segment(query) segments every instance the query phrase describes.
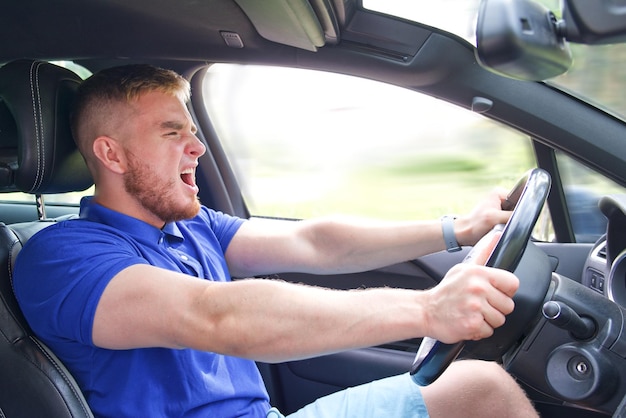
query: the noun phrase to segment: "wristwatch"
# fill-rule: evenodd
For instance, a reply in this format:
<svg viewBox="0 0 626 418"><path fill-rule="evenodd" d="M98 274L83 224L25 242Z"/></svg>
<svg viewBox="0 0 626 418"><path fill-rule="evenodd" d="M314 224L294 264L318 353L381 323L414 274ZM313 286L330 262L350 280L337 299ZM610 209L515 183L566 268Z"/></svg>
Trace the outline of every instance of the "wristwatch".
<svg viewBox="0 0 626 418"><path fill-rule="evenodd" d="M456 216L450 215L444 215L441 219L441 223L444 241L446 245L446 250L449 252L456 252L461 250L461 247L458 243L454 231L454 221L456 218Z"/></svg>

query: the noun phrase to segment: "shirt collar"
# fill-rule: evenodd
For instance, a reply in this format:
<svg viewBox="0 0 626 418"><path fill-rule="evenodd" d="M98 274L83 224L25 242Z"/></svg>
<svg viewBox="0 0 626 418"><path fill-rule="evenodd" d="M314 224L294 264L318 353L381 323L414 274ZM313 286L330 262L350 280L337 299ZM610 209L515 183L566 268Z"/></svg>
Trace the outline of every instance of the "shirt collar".
<svg viewBox="0 0 626 418"><path fill-rule="evenodd" d="M160 229L153 226L141 220L107 208L95 202L92 196L89 197L82 197L80 205L80 218L107 225L125 232L132 236L156 243L160 243L164 236L169 242L183 242L184 238L176 222L166 223L164 227Z"/></svg>

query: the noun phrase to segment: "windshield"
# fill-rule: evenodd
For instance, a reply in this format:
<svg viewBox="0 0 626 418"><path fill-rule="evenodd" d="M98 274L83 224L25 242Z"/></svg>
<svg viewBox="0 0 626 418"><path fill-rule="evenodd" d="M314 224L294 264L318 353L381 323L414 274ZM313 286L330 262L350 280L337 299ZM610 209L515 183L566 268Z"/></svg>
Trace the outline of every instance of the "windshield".
<svg viewBox="0 0 626 418"><path fill-rule="evenodd" d="M626 119L626 97L623 93L626 89L626 72L622 69L626 67L626 44L587 46L589 45L570 44L574 60L573 66L567 73L549 81L549 83L622 119ZM361 0L365 8L405 18L444 30L455 34L475 45L475 26L480 0L438 0L434 2L399 0ZM558 15L560 10L559 0L535 0L547 7Z"/></svg>

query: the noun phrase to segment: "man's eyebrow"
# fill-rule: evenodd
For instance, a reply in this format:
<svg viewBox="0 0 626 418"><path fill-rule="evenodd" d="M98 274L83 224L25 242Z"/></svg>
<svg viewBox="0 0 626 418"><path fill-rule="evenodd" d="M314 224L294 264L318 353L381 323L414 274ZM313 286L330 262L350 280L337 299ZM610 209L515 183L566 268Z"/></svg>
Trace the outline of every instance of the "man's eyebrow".
<svg viewBox="0 0 626 418"><path fill-rule="evenodd" d="M180 130L184 128L184 124L180 122L174 121L165 121L159 124L160 128L165 129L169 129Z"/></svg>

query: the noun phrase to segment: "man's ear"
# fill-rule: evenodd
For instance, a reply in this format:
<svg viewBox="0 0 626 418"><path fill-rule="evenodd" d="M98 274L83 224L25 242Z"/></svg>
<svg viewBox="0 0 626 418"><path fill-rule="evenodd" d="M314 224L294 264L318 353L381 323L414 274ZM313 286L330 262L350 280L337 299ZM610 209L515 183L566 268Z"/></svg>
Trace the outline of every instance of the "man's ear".
<svg viewBox="0 0 626 418"><path fill-rule="evenodd" d="M103 166L112 171L119 174L125 173L127 169L127 165L125 156L125 152L121 144L113 138L106 136L100 136L95 139L93 143L93 152L95 156Z"/></svg>

